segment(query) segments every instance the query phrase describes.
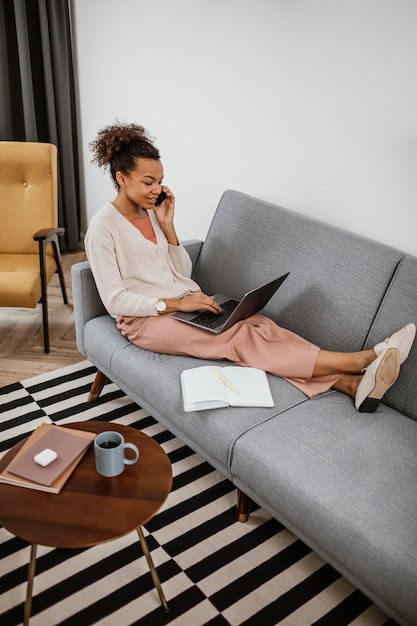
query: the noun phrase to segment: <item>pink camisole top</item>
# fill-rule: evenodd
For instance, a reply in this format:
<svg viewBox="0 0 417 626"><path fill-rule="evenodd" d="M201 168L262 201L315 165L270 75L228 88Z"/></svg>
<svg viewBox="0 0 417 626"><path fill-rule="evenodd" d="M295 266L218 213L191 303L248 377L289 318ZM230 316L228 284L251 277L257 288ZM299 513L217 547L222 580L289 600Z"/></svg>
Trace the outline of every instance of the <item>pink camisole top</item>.
<svg viewBox="0 0 417 626"><path fill-rule="evenodd" d="M156 236L149 216L146 218L138 219L131 222L133 226L137 228L145 238L149 240L155 244L157 244Z"/></svg>

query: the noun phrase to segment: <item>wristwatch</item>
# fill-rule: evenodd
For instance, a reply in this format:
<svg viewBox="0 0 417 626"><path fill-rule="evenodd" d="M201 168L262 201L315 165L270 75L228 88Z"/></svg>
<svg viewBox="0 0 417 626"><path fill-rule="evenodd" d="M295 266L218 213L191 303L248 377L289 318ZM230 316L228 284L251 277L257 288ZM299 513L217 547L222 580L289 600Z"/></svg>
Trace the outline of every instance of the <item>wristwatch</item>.
<svg viewBox="0 0 417 626"><path fill-rule="evenodd" d="M162 299L158 299L155 304L155 308L158 313L158 314L162 313L166 310L167 306L165 301Z"/></svg>

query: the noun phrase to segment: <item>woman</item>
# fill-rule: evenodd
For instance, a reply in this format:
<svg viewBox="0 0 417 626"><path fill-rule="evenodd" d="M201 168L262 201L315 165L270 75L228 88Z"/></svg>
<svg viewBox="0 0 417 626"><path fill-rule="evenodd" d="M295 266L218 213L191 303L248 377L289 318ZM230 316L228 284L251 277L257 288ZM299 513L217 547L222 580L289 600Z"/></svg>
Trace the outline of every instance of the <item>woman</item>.
<svg viewBox="0 0 417 626"><path fill-rule="evenodd" d="M133 343L141 348L160 353L192 356L207 359L225 359L240 365L259 368L286 379L311 398L331 388L355 398L355 407L362 412L374 412L383 395L396 382L401 364L409 354L416 332L415 324L409 324L372 349L351 353L326 351L283 328L264 316L256 314L218 335L173 320L170 314L177 311L191 312L203 309L218 314L222 309L213 297L202 292L191 276L191 260L178 239L174 225L175 196L163 182L164 174L159 152L142 126L115 124L101 130L91 146L95 162L102 167L109 167L117 192L116 199L106 204L92 219L85 239L86 251L101 298L108 312L116 318L118 330ZM157 199L162 190L167 197L157 206Z"/></svg>

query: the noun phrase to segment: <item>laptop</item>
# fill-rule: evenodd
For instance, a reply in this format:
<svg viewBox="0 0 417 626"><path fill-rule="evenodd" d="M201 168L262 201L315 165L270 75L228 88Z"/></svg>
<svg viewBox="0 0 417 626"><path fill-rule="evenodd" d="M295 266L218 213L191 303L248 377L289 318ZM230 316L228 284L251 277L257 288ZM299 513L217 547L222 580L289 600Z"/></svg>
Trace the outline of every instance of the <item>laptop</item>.
<svg viewBox="0 0 417 626"><path fill-rule="evenodd" d="M223 332L231 327L237 322L245 319L263 309L274 294L288 276L289 272L276 279L246 293L240 301L233 299L228 296L221 294L215 294L215 300L224 309L222 313L216 314L208 311L186 312L177 312L172 315L173 318L216 334Z"/></svg>

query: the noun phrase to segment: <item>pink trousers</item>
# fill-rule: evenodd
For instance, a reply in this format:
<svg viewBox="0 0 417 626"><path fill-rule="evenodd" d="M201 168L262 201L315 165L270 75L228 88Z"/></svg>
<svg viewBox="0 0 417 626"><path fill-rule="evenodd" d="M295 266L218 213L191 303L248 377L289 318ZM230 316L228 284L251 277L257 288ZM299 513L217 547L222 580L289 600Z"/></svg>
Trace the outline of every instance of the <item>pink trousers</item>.
<svg viewBox="0 0 417 626"><path fill-rule="evenodd" d="M118 316L117 326L123 335L138 347L154 352L166 354L189 356L210 360L227 360L243 366L255 367L286 379L310 398L329 389L341 376L335 375L312 377L313 371L319 351L318 347L297 335L279 326L263 315L256 314L218 335L213 334L173 319L170 315L162 315L158 317L132 317Z"/></svg>

